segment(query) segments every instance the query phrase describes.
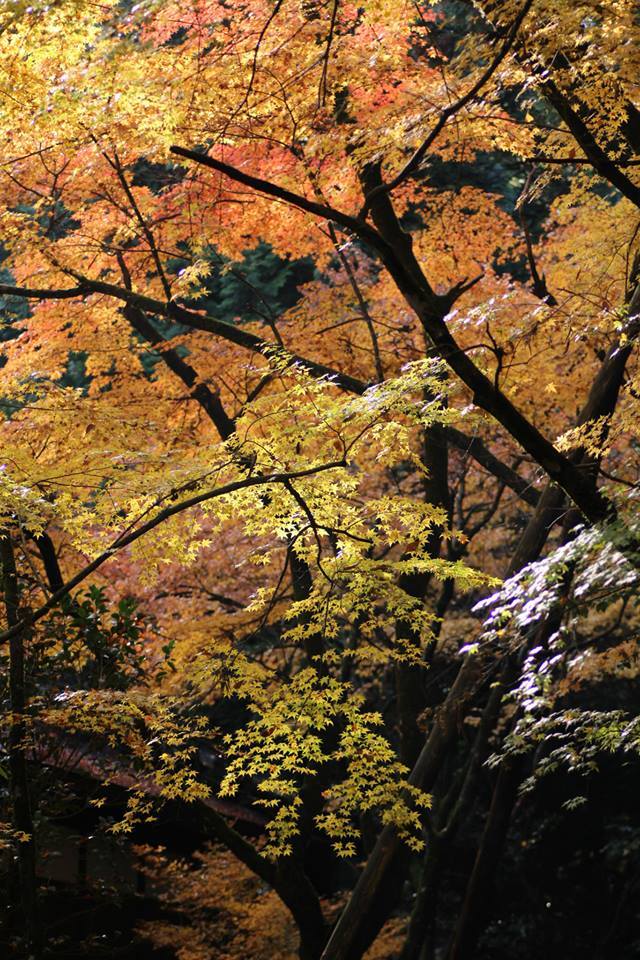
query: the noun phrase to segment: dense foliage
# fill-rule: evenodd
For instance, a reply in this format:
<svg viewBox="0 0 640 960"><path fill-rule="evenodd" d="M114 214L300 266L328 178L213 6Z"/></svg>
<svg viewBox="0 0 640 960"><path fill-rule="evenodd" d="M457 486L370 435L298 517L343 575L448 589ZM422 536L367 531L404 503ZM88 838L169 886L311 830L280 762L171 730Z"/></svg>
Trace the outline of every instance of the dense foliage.
<svg viewBox="0 0 640 960"><path fill-rule="evenodd" d="M634 819L639 773L638 534L640 262L640 24L634 0L393 0L141 0L5 0L0 5L0 312L2 316L0 550L3 601L0 766L0 835L6 908L0 941L15 957L124 957L450 960L637 955L640 832Z"/></svg>

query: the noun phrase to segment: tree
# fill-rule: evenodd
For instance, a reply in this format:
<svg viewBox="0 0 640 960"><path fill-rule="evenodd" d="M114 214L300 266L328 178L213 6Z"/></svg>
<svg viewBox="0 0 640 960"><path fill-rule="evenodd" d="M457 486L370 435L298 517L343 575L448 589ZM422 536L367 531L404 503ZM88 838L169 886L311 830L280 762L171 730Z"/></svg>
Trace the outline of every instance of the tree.
<svg viewBox="0 0 640 960"><path fill-rule="evenodd" d="M6 326L3 395L2 556L12 690L8 709L14 845L32 821L15 797L15 782L37 769L42 743L82 735L119 751L132 789L120 831L131 831L160 798L205 807L209 832L279 896L297 924L302 958L361 958L413 882L417 892L402 957L435 957L438 937L448 939L447 960L471 958L490 914L487 892L522 786L563 765L585 771L603 751L636 750L635 715L571 701L595 663L613 678L632 661L636 572L637 400L639 141L635 86L637 15L630 0L591 4L529 0L502 3L274 2L105 3L63 0L55 5L11 3L1 15L2 125L8 152L2 163L3 310ZM483 817L477 852L455 904L460 916L444 934L435 932L438 892L447 886L457 838L474 815ZM262 806L266 829L257 845L229 824L213 795ZM337 918L320 901L337 887L324 864L334 855L364 862ZM35 916L34 837L22 849L23 914ZM214 775L197 774L193 754L204 740L220 759ZM487 797L478 795L490 753L496 770Z"/></svg>

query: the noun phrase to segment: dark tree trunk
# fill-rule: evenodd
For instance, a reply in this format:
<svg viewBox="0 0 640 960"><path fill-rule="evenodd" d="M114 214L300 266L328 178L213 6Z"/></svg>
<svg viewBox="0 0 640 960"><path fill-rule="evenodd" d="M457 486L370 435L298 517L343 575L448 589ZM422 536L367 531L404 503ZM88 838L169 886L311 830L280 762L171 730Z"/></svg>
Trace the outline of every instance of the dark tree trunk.
<svg viewBox="0 0 640 960"><path fill-rule="evenodd" d="M11 637L9 643L9 685L11 718L8 735L10 790L13 826L19 837L15 847L16 851L19 909L23 919L23 933L29 955L37 959L41 954L41 934L38 913L36 873L36 852L28 766L25 752L27 731L25 717L27 702L24 643L25 631L21 630ZM8 626L12 627L20 621L18 580L12 543L9 534L4 534L0 539L0 558L2 568L4 599Z"/></svg>
<svg viewBox="0 0 640 960"><path fill-rule="evenodd" d="M492 887L492 880L502 852L518 790L526 763L526 757L522 756L511 762L505 762L501 765L496 782L488 815L458 922L446 960L470 960L474 956L477 940L486 920L486 909Z"/></svg>
<svg viewBox="0 0 640 960"><path fill-rule="evenodd" d="M398 723L401 761L411 767L415 762L423 745L424 735L418 727L418 719L425 707L425 663L398 662L395 672ZM422 461L427 471L423 486L425 502L450 512L450 497L448 481L448 447L446 433L440 425L433 425L424 431ZM404 574L400 579L400 586L411 596L422 602L426 601L431 578L430 573ZM419 650L421 639L411 621L398 621L396 625L396 637L399 642ZM435 528L426 545L427 553L434 558L440 555L442 538L440 529Z"/></svg>

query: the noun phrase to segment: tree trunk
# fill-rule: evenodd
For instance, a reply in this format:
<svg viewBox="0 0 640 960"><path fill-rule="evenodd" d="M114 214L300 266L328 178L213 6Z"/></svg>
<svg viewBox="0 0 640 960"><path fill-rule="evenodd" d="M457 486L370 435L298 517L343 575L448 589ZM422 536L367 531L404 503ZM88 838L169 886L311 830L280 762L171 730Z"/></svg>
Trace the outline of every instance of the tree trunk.
<svg viewBox="0 0 640 960"><path fill-rule="evenodd" d="M474 955L477 939L484 925L487 903L496 866L500 858L526 762L526 756L519 756L515 761L503 763L500 768L483 834L467 889L462 910L446 960L470 960Z"/></svg>
<svg viewBox="0 0 640 960"><path fill-rule="evenodd" d="M25 633L23 629L11 637L9 647L9 684L11 719L8 735L10 786L13 826L18 835L16 846L19 901L19 906L23 919L24 940L30 957L36 958L41 955L41 936L37 900L35 835L30 795L29 772L25 753L26 743L26 731L25 712L27 704L24 647ZM0 560L2 564L3 588L8 627L14 626L20 619L18 582L11 536L5 533L0 539Z"/></svg>

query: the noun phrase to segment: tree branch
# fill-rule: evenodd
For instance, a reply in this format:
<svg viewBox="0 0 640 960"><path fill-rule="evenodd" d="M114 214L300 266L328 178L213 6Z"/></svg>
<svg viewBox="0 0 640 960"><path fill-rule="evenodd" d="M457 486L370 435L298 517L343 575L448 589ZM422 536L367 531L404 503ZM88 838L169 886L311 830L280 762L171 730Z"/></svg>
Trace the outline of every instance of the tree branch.
<svg viewBox="0 0 640 960"><path fill-rule="evenodd" d="M530 505L535 507L538 503L540 495L531 484L505 463L498 459L484 444L479 438L469 436L451 426L446 426L444 430L446 438L454 445L462 451L475 459L481 466L516 493L521 499Z"/></svg>
<svg viewBox="0 0 640 960"><path fill-rule="evenodd" d="M542 91L564 122L596 172L629 199L635 206L640 208L640 187L633 183L619 168L620 164L611 160L600 146L589 128L554 81L545 76L541 78L542 68L534 68L533 72L538 75Z"/></svg>
<svg viewBox="0 0 640 960"><path fill-rule="evenodd" d="M258 192L282 201L322 219L335 222L346 229L361 235L363 230L374 237L376 242L381 242L381 238L377 235L375 230L361 220L328 205L307 199L303 196L271 182L246 173L239 169L203 153L174 145L169 148L172 154L195 162L222 173L231 179L244 185Z"/></svg>
<svg viewBox="0 0 640 960"><path fill-rule="evenodd" d="M227 415L218 393L211 390L205 382L200 382L196 370L181 357L177 351L168 345L167 341L156 329L141 309L129 303L121 311L137 333L151 345L157 347L161 358L170 371L175 374L190 391L192 396L200 405L214 425L223 441L228 439L235 432L235 425L232 419ZM132 291L131 276L122 252L118 250L117 257L127 291Z"/></svg>
<svg viewBox="0 0 640 960"><path fill-rule="evenodd" d="M459 346L443 321L451 300L434 293L421 269L416 273L415 260L408 245L397 250L377 231L363 221L303 197L265 180L248 175L233 167L202 154L172 146L172 152L211 167L244 184L267 195L275 197L322 218L332 220L352 230L377 251L399 290L419 318L438 355L447 363L472 393L474 403L495 418L547 473L550 479L562 487L583 515L592 523L616 520L617 513L611 501L590 483L576 466L549 441L482 372ZM532 0L527 1L509 34L510 44L515 38L520 19L526 15ZM631 543L627 551L635 563L636 547Z"/></svg>
<svg viewBox="0 0 640 960"><path fill-rule="evenodd" d="M84 285L79 285L73 288L57 289L18 287L4 284L0 284L0 295L15 296L24 299L46 300L69 299L86 295L88 291Z"/></svg>
<svg viewBox="0 0 640 960"><path fill-rule="evenodd" d="M202 503L250 487L287 482L345 466L345 460L339 460L289 473L279 473L245 478L196 495L167 507L141 526L127 534L117 537L108 548L75 575L62 587L50 596L48 600L30 615L27 621L19 621L0 634L0 644L8 640L27 626L40 620L65 596L113 556L173 516Z"/></svg>
<svg viewBox="0 0 640 960"><path fill-rule="evenodd" d="M531 7L533 0L526 0L520 12L515 19L502 45L487 68L469 90L462 96L443 110L434 128L427 137L414 152L399 173L390 182L381 184L366 196L364 206L359 217L364 217L370 208L372 200L379 194L391 192L417 171L428 150L444 128L449 119L465 107L479 92L490 79L505 58L513 44L518 31Z"/></svg>
<svg viewBox="0 0 640 960"><path fill-rule="evenodd" d="M65 299L92 294L103 294L133 305L148 313L167 317L180 322L189 327L213 334L249 350L266 356L270 353L282 352L278 345L249 332L242 328L180 306L173 301L167 303L104 281L77 276L80 285L66 290L46 290L0 284L0 294L16 296L26 299ZM368 386L358 379L296 354L289 354L291 365L298 364L316 378L328 378L344 391L361 395Z"/></svg>

